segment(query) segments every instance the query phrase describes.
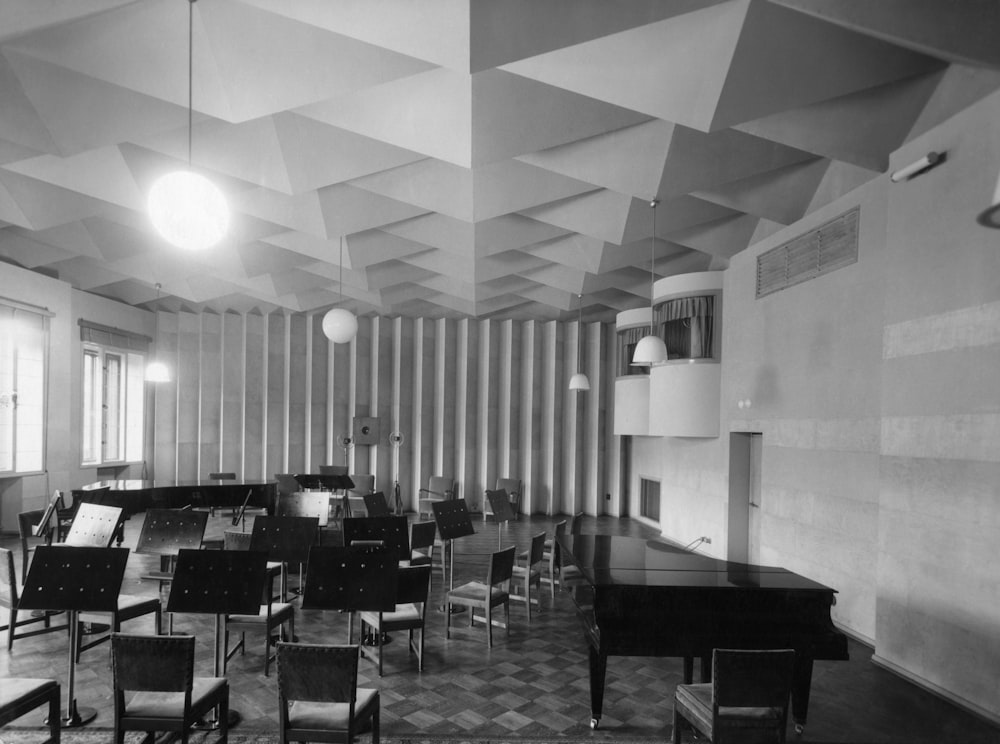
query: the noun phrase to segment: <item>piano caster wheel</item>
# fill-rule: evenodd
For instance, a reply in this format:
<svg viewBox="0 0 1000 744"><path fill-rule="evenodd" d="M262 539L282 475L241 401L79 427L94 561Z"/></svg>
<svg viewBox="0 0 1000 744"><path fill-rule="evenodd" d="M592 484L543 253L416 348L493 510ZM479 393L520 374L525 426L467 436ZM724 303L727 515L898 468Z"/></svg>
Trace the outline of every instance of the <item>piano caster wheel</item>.
<svg viewBox="0 0 1000 744"><path fill-rule="evenodd" d="M797 736L798 734L800 737L804 730L804 724L800 723L795 723L794 725L794 729Z"/></svg>
<svg viewBox="0 0 1000 744"><path fill-rule="evenodd" d="M590 728L595 730L598 728L599 722L599 718L591 718L590 723Z"/></svg>

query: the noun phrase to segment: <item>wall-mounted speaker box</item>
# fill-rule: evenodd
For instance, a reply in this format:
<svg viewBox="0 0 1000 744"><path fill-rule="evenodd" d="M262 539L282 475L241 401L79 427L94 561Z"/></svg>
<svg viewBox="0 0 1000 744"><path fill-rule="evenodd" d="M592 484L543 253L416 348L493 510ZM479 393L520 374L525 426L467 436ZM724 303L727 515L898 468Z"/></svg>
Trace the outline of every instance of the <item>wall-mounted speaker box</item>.
<svg viewBox="0 0 1000 744"><path fill-rule="evenodd" d="M355 417L353 429L354 443L357 445L377 445L379 442L379 423L377 418L373 417Z"/></svg>

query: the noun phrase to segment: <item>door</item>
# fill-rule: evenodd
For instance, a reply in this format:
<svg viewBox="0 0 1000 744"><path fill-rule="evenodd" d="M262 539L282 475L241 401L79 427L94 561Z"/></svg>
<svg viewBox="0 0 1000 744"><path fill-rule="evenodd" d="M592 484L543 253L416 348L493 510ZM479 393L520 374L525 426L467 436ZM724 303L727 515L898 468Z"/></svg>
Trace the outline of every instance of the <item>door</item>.
<svg viewBox="0 0 1000 744"><path fill-rule="evenodd" d="M632 446L631 448L632 438L628 435L620 436L620 443L619 466L620 470L619 487L619 516L626 519L630 513L631 458Z"/></svg>
<svg viewBox="0 0 1000 744"><path fill-rule="evenodd" d="M760 513L762 437L761 433L751 432L730 433L729 498L727 560L748 563L759 563Z"/></svg>

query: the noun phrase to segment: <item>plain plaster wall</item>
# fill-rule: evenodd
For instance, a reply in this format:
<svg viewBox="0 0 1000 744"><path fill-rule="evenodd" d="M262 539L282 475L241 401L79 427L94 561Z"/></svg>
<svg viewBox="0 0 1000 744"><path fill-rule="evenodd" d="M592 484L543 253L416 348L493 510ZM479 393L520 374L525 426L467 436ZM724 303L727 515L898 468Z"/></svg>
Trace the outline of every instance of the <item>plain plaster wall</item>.
<svg viewBox="0 0 1000 744"><path fill-rule="evenodd" d="M1000 233L978 227L974 215L989 203L1000 166L1000 95L982 101L914 141L892 159L896 168L934 150L947 152L947 162L909 182L895 185L884 175L734 257L725 275L720 438L706 441L637 437L634 445L633 494L640 476L661 479L661 528L665 536L683 543L707 534L714 542L701 550L723 558L726 549L729 431L762 432L760 563L784 566L839 590L834 621L875 647L874 660L996 721L1000 716L1000 577L994 558L1000 511ZM855 206L860 205L859 262L825 276L755 300L756 256ZM750 398L753 407L739 410L736 401Z"/></svg>

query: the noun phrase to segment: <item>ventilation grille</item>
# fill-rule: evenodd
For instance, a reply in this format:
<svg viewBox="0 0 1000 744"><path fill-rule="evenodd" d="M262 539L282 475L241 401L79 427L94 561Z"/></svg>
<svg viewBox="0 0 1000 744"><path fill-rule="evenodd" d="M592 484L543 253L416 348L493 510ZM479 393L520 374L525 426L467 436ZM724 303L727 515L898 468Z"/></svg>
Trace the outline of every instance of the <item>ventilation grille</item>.
<svg viewBox="0 0 1000 744"><path fill-rule="evenodd" d="M856 207L817 228L786 243L758 256L756 297L760 298L767 295L857 262L858 254L858 231L859 207Z"/></svg>

